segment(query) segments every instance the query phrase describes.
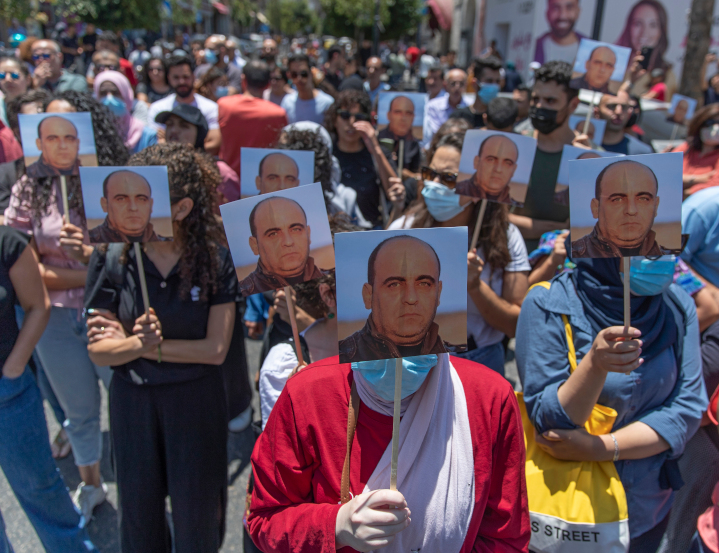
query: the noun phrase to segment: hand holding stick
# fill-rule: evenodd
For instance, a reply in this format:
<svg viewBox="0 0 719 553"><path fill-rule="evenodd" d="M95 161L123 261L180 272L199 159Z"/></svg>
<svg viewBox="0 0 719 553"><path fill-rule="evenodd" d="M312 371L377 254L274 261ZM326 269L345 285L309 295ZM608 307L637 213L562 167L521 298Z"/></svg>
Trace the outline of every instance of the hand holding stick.
<svg viewBox="0 0 719 553"><path fill-rule="evenodd" d="M293 338L295 343L295 349L298 362L298 370L307 364L303 358L300 340L296 319L294 303L292 297L292 290L290 286L285 286L284 291L287 303L289 316L293 334Z"/></svg>
<svg viewBox="0 0 719 553"><path fill-rule="evenodd" d="M392 444L391 469L390 480L390 490L397 491L397 471L399 447L400 410L401 406L402 378L402 358L397 358L395 370L395 389L394 404L393 421Z"/></svg>
<svg viewBox="0 0 719 553"><path fill-rule="evenodd" d="M471 253L476 248L483 219L486 211L487 203L486 198L481 200L480 210L478 215L476 224L474 230L471 243L469 250Z"/></svg>

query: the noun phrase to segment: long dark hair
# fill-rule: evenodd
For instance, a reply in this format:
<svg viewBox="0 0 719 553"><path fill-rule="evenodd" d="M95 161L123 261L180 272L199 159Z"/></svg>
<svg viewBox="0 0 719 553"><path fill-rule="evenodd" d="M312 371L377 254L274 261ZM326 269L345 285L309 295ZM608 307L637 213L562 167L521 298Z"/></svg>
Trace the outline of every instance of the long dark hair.
<svg viewBox="0 0 719 553"><path fill-rule="evenodd" d="M143 65L142 74L144 84L148 87L148 91L151 89L152 85L149 75L150 62L157 61L161 62L164 74L164 78L165 84L168 84L167 79L167 65L165 59L161 57L157 57L153 56Z"/></svg>
<svg viewBox="0 0 719 553"><path fill-rule="evenodd" d="M97 158L99 166L118 166L125 165L129 157L129 153L119 132L115 117L109 109L87 93L74 91L66 91L57 94L46 101L45 108L54 100L64 100L74 107L76 112L90 112L91 116L95 141ZM53 177L42 177L37 179L29 179L27 184L31 191L29 195L31 211L36 219L40 219L46 213L51 203L58 200L53 197ZM84 220L84 209L79 176L68 176L66 180L68 191L68 201L70 209L75 211Z"/></svg>
<svg viewBox="0 0 719 553"><path fill-rule="evenodd" d="M492 270L503 269L511 262L511 257L508 247L508 206L497 202L488 202L480 230L477 248L483 250L485 262L492 266ZM407 211L407 215L414 215L412 228L429 228L438 226L437 221L430 215L421 192L421 183L419 183L417 197ZM441 138L436 145L433 153L443 147L449 147L461 152L465 133L450 133ZM477 202L473 206L468 228L468 237L470 241L478 218L481 202ZM432 163L430 158L427 163Z"/></svg>
<svg viewBox="0 0 719 553"><path fill-rule="evenodd" d="M363 113L371 116L372 109L370 99L366 92L354 90L346 90L340 93L336 101L330 106L325 115L325 121L324 125L334 142L338 140L335 123L339 110L348 110L354 105L358 105Z"/></svg>
<svg viewBox="0 0 719 553"><path fill-rule="evenodd" d="M701 130L706 122L712 119L719 120L719 104L714 103L705 106L698 110L690 121L687 128L687 142L689 143L690 149L700 152L703 145L701 138Z"/></svg>
<svg viewBox="0 0 719 553"><path fill-rule="evenodd" d="M219 244L223 237L220 225L214 215L213 210L214 195L221 178L215 162L208 154L195 149L189 144L168 143L151 146L132 156L128 162L129 166L167 166L171 203L174 204L185 198L191 198L194 204L191 211L177 226L176 239L182 242L183 250L179 263L179 272L181 280L180 297L185 300L194 286L199 286L201 301L207 301L209 294L216 292L220 261L219 252Z"/></svg>
<svg viewBox="0 0 719 553"><path fill-rule="evenodd" d="M636 12L640 7L645 6L652 8L656 12L659 22L661 35L658 43L651 55L647 69L648 73L657 68L667 70L672 65L665 61L664 56L668 48L668 18L666 10L662 4L657 0L641 0L632 7L626 21L625 28L616 43L617 45L631 48L633 53L636 53L631 41L631 28Z"/></svg>

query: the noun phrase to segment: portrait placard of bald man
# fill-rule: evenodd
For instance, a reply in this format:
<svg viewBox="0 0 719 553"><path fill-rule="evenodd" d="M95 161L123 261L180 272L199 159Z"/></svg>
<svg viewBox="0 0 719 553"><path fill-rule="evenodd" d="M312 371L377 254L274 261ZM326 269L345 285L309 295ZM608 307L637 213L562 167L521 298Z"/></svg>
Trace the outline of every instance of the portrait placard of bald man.
<svg viewBox="0 0 719 553"><path fill-rule="evenodd" d="M516 143L505 134L493 134L482 141L473 162L475 173L469 178L458 183L454 189L457 194L513 205L522 205L510 196L510 184L517 168L519 159L519 149Z"/></svg>
<svg viewBox="0 0 719 553"><path fill-rule="evenodd" d="M282 153L275 152L267 155L260 162L255 183L260 194L265 194L299 186L299 167L292 157Z"/></svg>
<svg viewBox="0 0 719 553"><path fill-rule="evenodd" d="M656 241L656 234L652 228L657 215L660 201L658 179L653 170L648 166L633 160L621 160L606 166L596 177L594 195L590 205L592 217L597 221L592 231L578 240L572 242L572 256L578 258L602 258L632 256L662 256L662 249Z"/></svg>
<svg viewBox="0 0 719 553"><path fill-rule="evenodd" d="M151 223L153 204L152 189L145 177L131 170L123 169L111 173L105 178L102 184L102 196L100 200L101 207L106 216L102 224L90 230L89 235L90 243L116 243L147 242L161 240L155 232Z"/></svg>
<svg viewBox="0 0 719 553"><path fill-rule="evenodd" d="M257 203L249 214L249 245L254 255L259 256L256 269L240 282L240 289L243 296L269 291L319 278L323 275L310 254L311 232L306 213L302 206L293 199L283 197L273 196Z"/></svg>
<svg viewBox="0 0 719 553"><path fill-rule="evenodd" d="M585 64L586 71L583 75L576 77L570 81L570 87L577 89L586 89L597 92L604 93L610 93L609 84L617 63L617 57L614 51L609 46L599 46L593 49Z"/></svg>
<svg viewBox="0 0 719 553"><path fill-rule="evenodd" d="M435 320L443 289L441 262L434 248L425 241L411 235L400 235L388 238L378 244L369 256L367 264L367 280L360 289L364 306L370 313L363 327L339 342L339 354L341 363L415 356L457 351L457 347L443 341L439 334L439 327Z"/></svg>
<svg viewBox="0 0 719 553"><path fill-rule="evenodd" d="M36 148L41 152L39 159L27 167L26 172L29 178L77 175L79 174L80 161L78 157L80 142L78 130L75 124L65 117L59 116L50 116L42 119L37 126L37 137L35 141Z"/></svg>

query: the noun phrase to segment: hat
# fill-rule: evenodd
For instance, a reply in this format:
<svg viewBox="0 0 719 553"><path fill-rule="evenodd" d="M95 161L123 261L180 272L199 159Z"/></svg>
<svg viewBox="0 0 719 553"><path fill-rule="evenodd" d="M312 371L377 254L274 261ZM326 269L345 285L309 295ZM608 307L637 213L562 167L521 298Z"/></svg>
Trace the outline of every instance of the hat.
<svg viewBox="0 0 719 553"><path fill-rule="evenodd" d="M200 149L204 149L204 142L209 130L208 124L206 119L200 110L196 107L185 104L175 104L171 111L164 111L159 113L155 118L155 122L164 125L171 115L175 115L187 122L197 127L197 135L195 147Z"/></svg>

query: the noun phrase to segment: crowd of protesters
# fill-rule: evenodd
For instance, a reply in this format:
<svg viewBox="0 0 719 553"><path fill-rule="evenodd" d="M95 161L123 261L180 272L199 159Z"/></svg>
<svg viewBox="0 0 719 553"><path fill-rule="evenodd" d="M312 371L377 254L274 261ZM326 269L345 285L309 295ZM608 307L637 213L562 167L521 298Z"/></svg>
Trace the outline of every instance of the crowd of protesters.
<svg viewBox="0 0 719 553"><path fill-rule="evenodd" d="M572 259L568 251L569 207L554 200L564 145L633 155L654 152L641 138L642 97L663 100L677 84L669 66L640 70L638 51L620 92L603 95L592 115L607 122L601 145L568 124L580 102L568 63L546 59L527 84L494 44L466 67L458 66L455 51L437 57L415 45L330 43L293 40L283 56L275 39L267 37L254 56L245 56L236 40L220 35L190 37L177 32L173 42L132 40L114 32L70 25L54 39L22 37L0 59L0 384L0 465L47 552L96 551L85 530L108 491L102 478L101 385L108 390L113 463L118 491L119 544L124 553L207 553L221 549L226 526L245 525L245 551L407 550L420 538L440 551L528 551L532 531L527 504L522 423L512 386L521 387L540 447L559 460L614 461L628 497L630 553L717 551L717 527L705 524L697 533L697 519L719 502L713 490L719 479L719 435L706 410L719 378L719 78L707 80L704 104L688 123L684 151L682 226L689 238L666 272L632 297L630 334L623 329L623 289L617 259ZM474 250L467 255L467 353L449 357L423 361L438 400L422 397L419 410L402 410L407 421L425 418L431 430L408 435L406 443L417 443L403 489L360 493L387 459L394 407L364 381L356 409L355 449L346 457L348 408L356 366L338 364L335 272L292 288L292 303L282 290L241 298L218 207L242 197L241 149L274 148L312 151L333 232L477 225L481 204L454 193L465 133L479 127L535 137L537 148L524 207L489 202ZM90 112L99 166L167 166L174 241L144 243L141 253L120 244L90 246L78 176L67 177L69 212L63 210L59 177L31 178L24 169L18 114ZM254 418L261 420L244 519L227 518L227 432L244 432ZM414 86L428 95L422 138L379 133L376 126L380 93ZM597 400L618 413L613 433L592 437L582 429ZM54 461L72 453L82 482L69 494ZM257 382L250 382L244 338L264 340ZM133 275L142 261L152 310L146 315ZM296 319L308 368L299 367L289 319ZM520 382L503 378L512 338ZM49 439L42 402L48 404L62 430ZM0 552L11 551L0 513ZM458 420L454 406L461 388L467 409ZM261 413L252 413L252 393L260 394ZM566 344L566 321L570 320L575 342ZM398 164L397 140L404 139L404 160ZM570 369L568 346L580 362Z"/></svg>

